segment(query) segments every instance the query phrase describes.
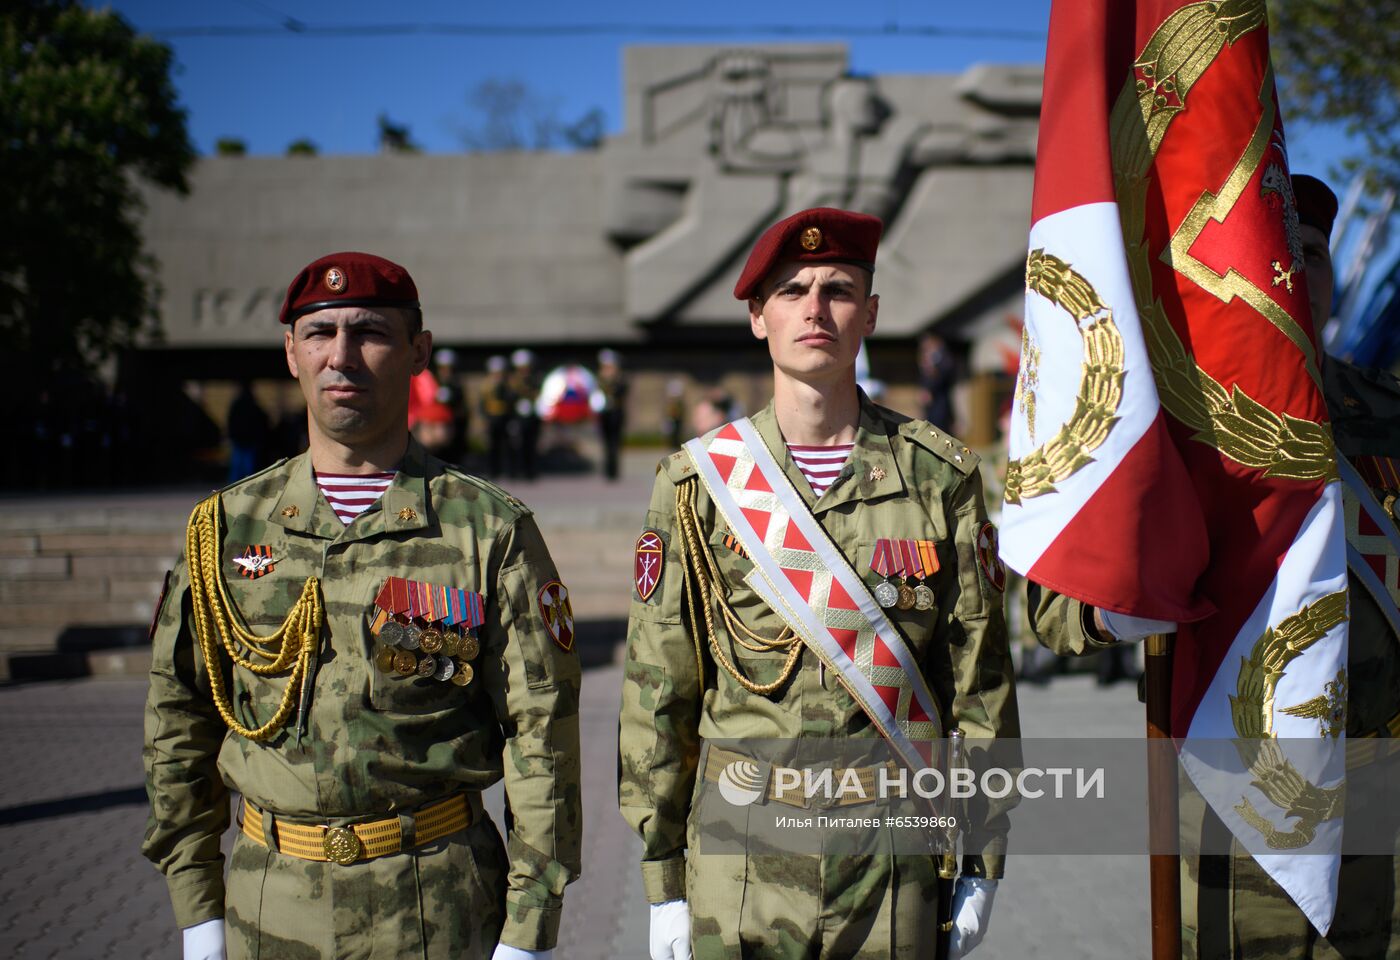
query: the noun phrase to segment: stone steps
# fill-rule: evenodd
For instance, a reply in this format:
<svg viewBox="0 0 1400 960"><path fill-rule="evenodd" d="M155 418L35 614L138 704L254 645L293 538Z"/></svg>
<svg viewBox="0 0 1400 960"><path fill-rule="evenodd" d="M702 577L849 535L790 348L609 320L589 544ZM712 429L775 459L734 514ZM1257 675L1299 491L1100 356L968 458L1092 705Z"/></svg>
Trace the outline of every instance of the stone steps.
<svg viewBox="0 0 1400 960"><path fill-rule="evenodd" d="M125 494L35 498L0 503L0 682L77 675L141 674L149 670L148 628L165 574L178 557L189 508L206 491L181 491L164 494ZM650 475L635 478L629 488L563 479L548 479L526 488L524 499L531 504L563 580L569 588L576 618L583 621L625 621L630 592L633 547L650 485Z"/></svg>

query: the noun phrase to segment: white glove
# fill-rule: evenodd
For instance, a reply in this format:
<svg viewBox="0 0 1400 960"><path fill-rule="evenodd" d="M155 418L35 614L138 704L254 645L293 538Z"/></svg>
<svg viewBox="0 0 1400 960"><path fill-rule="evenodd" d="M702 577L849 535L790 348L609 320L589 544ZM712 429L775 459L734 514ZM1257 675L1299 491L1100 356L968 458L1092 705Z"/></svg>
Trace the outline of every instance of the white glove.
<svg viewBox="0 0 1400 960"><path fill-rule="evenodd" d="M957 960L969 953L979 944L988 929L991 909L997 884L996 880L968 877L962 877L957 880L952 906L953 928L950 935L949 952L951 960Z"/></svg>
<svg viewBox="0 0 1400 960"><path fill-rule="evenodd" d="M650 921L649 950L651 960L691 960L690 932L691 921L686 900L673 900L650 905Z"/></svg>
<svg viewBox="0 0 1400 960"><path fill-rule="evenodd" d="M225 960L225 937L224 922L222 918L214 918L183 929L183 960Z"/></svg>
<svg viewBox="0 0 1400 960"><path fill-rule="evenodd" d="M553 960L553 950L533 951L520 948L502 943L498 943L492 955L492 960Z"/></svg>
<svg viewBox="0 0 1400 960"><path fill-rule="evenodd" d="M1097 612L1108 632L1114 638L1120 641L1139 641L1150 635L1172 633L1177 630L1177 624L1171 622L1138 617L1122 614L1099 608Z"/></svg>

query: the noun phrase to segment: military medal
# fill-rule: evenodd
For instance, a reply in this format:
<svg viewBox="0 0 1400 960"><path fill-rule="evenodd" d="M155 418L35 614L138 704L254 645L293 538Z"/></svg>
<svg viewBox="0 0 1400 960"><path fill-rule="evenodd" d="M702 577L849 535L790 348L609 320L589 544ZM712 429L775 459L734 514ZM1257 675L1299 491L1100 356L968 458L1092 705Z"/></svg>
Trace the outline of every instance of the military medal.
<svg viewBox="0 0 1400 960"><path fill-rule="evenodd" d="M920 572L918 576L925 582L920 582L915 588L915 609L925 612L934 608L936 600L933 590L926 582L940 567L936 551L936 542L931 540L920 540L915 541L920 563Z"/></svg>
<svg viewBox="0 0 1400 960"><path fill-rule="evenodd" d="M458 658L471 659L479 653L480 645L470 630L485 623L484 604L482 594L390 576L386 579L373 604L378 610L369 627L384 646L374 653L374 662L381 671L406 676L430 677L463 685L471 681L470 667L465 679L458 679L466 665Z"/></svg>
<svg viewBox="0 0 1400 960"><path fill-rule="evenodd" d="M444 634L432 626L423 631L419 638L419 646L425 653L436 654L442 651L444 643Z"/></svg>
<svg viewBox="0 0 1400 960"><path fill-rule="evenodd" d="M914 590L908 582L915 564L914 556L911 547L912 541L902 539L895 542L896 573L902 580L897 586L897 599L895 604L896 608L902 611L907 611L914 608L916 601Z"/></svg>
<svg viewBox="0 0 1400 960"><path fill-rule="evenodd" d="M899 597L899 590L889 579L893 572L894 560L891 542L887 539L881 539L876 542L870 565L873 570L884 579L874 586L873 593L881 608L889 608L895 606Z"/></svg>
<svg viewBox="0 0 1400 960"><path fill-rule="evenodd" d="M381 673L394 673L396 653L391 647L383 646L376 651L374 663Z"/></svg>
<svg viewBox="0 0 1400 960"><path fill-rule="evenodd" d="M381 642L391 647L399 646L405 634L404 625L395 620L391 619L384 622L377 633Z"/></svg>
<svg viewBox="0 0 1400 960"><path fill-rule="evenodd" d="M915 607L916 610L923 612L933 609L935 605L935 598L932 589L922 582L914 587Z"/></svg>
<svg viewBox="0 0 1400 960"><path fill-rule="evenodd" d="M417 667L417 659L411 651L403 650L399 650L394 654L393 665L395 672L402 676L409 676L415 674Z"/></svg>
<svg viewBox="0 0 1400 960"><path fill-rule="evenodd" d="M911 609L915 606L916 600L913 588L909 587L907 583L900 583L897 588L897 599L895 604L896 608L902 611L906 611Z"/></svg>
<svg viewBox="0 0 1400 960"><path fill-rule="evenodd" d="M458 661L456 664L456 669L451 678L451 682L459 686L466 686L471 683L474 676L474 670L470 664Z"/></svg>

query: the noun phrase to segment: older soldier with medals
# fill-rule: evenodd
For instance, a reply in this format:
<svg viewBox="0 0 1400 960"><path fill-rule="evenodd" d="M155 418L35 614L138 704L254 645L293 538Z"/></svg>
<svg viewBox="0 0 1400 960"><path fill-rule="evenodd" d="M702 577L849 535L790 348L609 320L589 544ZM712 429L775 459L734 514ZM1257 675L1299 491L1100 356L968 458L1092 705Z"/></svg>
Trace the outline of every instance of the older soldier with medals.
<svg viewBox="0 0 1400 960"><path fill-rule="evenodd" d="M939 429L874 405L857 389L854 364L862 340L875 326L879 299L870 291L882 223L872 216L824 208L803 211L771 227L756 243L734 293L748 305L752 333L768 347L773 364L774 402L762 412L715 429L661 462L645 527L638 539L620 726L619 807L642 840L644 889L651 906L650 954L654 960L691 957L933 957L937 940L939 890L953 900L952 953L965 954L984 934L1004 848L1006 809L993 803L981 810L985 831L998 841L966 858L952 898L955 858L924 855L745 854L737 858L698 851L696 806L702 790L723 786L735 741L886 742L904 760L918 741L1019 736L1018 721L1002 606L1003 573L993 550L978 550L979 541L996 543L986 516L976 454Z"/></svg>
<svg viewBox="0 0 1400 960"><path fill-rule="evenodd" d="M1400 523L1395 509L1400 483L1400 381L1384 371L1367 370L1323 354L1323 389L1338 453L1346 521L1350 618L1347 669L1331 687L1332 701L1319 704L1317 719L1324 725L1345 722L1350 780L1358 771L1352 764L1389 751L1385 739L1400 736L1400 587L1375 572L1400 567ZM1204 824L1191 824L1211 845L1230 844L1234 853L1184 857L1182 908L1185 944L1188 956L1280 960L1400 957L1400 861L1388 855L1346 855L1341 860L1335 917L1326 937L1319 936L1300 909L1228 832L1213 812L1204 811ZM1115 614L1028 584L1031 624L1042 643L1059 654L1081 655L1176 628L1174 624ZM1328 239L1339 207L1335 195L1320 179L1295 174L1292 184L1314 327L1321 331L1331 312L1334 279ZM1393 813L1376 813L1376 805L1394 805L1388 791L1369 797L1356 781L1347 783L1347 831L1393 822ZM1366 840L1371 848L1395 847L1394 831Z"/></svg>
<svg viewBox="0 0 1400 960"><path fill-rule="evenodd" d="M402 267L376 256L346 251L318 259L293 279L281 310L287 362L307 398L310 450L209 496L191 515L183 557L169 575L156 613L144 756L152 811L142 850L165 874L187 959L265 957L544 958L555 944L564 886L579 872L578 665L567 595L529 510L502 490L428 456L406 430L410 378L426 366L431 349L413 281ZM505 842L483 810L481 791L505 778L509 832ZM242 797L227 877L220 841L231 820L230 791Z"/></svg>

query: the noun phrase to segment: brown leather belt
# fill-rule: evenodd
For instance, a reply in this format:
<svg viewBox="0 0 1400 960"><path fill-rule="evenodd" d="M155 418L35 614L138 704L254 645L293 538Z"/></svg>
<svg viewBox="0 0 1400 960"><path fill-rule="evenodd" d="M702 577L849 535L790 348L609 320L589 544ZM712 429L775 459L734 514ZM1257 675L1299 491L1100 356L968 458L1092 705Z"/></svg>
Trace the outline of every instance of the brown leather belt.
<svg viewBox="0 0 1400 960"><path fill-rule="evenodd" d="M860 783L862 796L852 790L849 795L831 798L828 802L823 796L809 799L801 785L781 791L770 775L763 789L766 799L805 809L814 806L833 807L842 807L869 803L878 800L878 776L882 768L895 772L898 768L892 761L882 765L854 768ZM705 780L717 783L726 767L735 762L756 762L746 755L709 745L703 775ZM846 770L835 770L835 782L841 782Z"/></svg>
<svg viewBox="0 0 1400 960"><path fill-rule="evenodd" d="M333 862L344 865L393 854L427 844L466 828L473 821L473 807L479 809L479 795L472 794L477 803L469 802L469 794L459 793L406 815L344 826L333 826L291 823L273 815L271 824L265 824L264 812L245 799L241 820L242 832L251 840L266 847L271 837L278 852L309 861Z"/></svg>

